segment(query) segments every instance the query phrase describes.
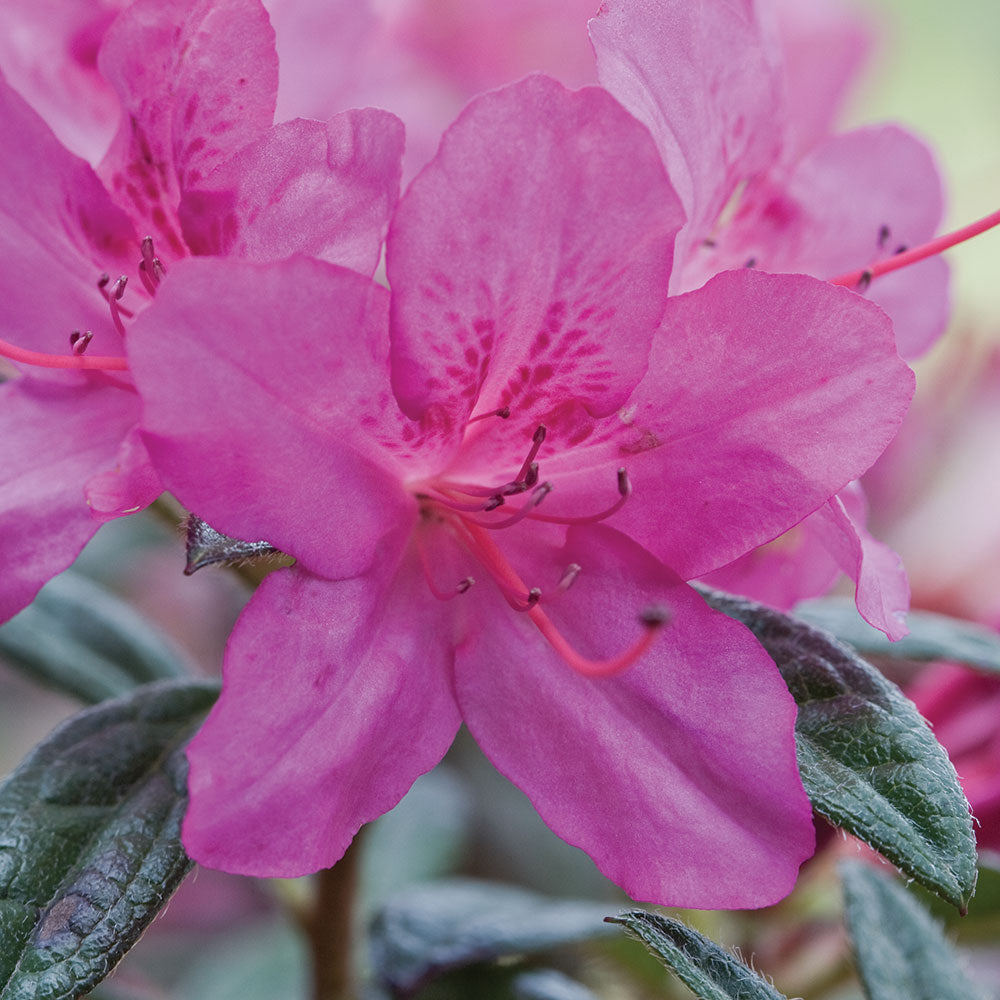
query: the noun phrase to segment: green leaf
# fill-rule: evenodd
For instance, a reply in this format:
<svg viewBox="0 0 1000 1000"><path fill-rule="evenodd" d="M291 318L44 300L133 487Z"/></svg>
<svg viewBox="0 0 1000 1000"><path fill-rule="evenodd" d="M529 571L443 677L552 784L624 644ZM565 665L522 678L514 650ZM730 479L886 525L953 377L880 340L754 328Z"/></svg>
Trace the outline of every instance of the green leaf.
<svg viewBox="0 0 1000 1000"><path fill-rule="evenodd" d="M985 995L970 982L950 944L937 923L902 886L890 877L861 862L842 862L840 867L845 893L847 923L860 976L869 1000L981 1000Z"/></svg>
<svg viewBox="0 0 1000 1000"><path fill-rule="evenodd" d="M701 1000L787 1000L783 995L753 970L709 939L674 919L641 910L634 910L606 920L623 925L666 965Z"/></svg>
<svg viewBox="0 0 1000 1000"><path fill-rule="evenodd" d="M90 704L121 696L141 685L158 680L184 677L191 672L184 658L162 634L138 615L136 610L88 578L71 571L52 579L41 591L33 603L0 628L0 655L28 676Z"/></svg>
<svg viewBox="0 0 1000 1000"><path fill-rule="evenodd" d="M581 983L554 969L536 969L519 973L513 980L511 992L516 1000L598 1000L595 994Z"/></svg>
<svg viewBox="0 0 1000 1000"><path fill-rule="evenodd" d="M906 618L911 633L899 641L890 642L885 635L866 623L858 614L853 600L845 598L824 598L805 602L795 607L795 616L819 628L826 630L863 653L889 658L918 661L950 660L960 662L987 672L1000 674L1000 634L981 625L943 615L913 610Z"/></svg>
<svg viewBox="0 0 1000 1000"><path fill-rule="evenodd" d="M604 922L606 907L595 903L550 900L536 894L506 886L458 878L414 887L397 895L377 915L372 925L371 940L373 967L382 981L398 993L410 994L432 978L452 969L509 955L530 953L609 934L609 929Z"/></svg>
<svg viewBox="0 0 1000 1000"><path fill-rule="evenodd" d="M175 681L146 686L121 699L90 708L58 727L0 787L0 1000L68 1000L90 991L132 946L186 874L191 864L179 841L179 826L186 804L186 763L182 749L217 695L217 685Z"/></svg>
<svg viewBox="0 0 1000 1000"><path fill-rule="evenodd" d="M765 606L725 594L702 591L709 604L747 625L776 663L799 708L796 726L798 761L803 784L816 810L830 821L870 844L897 866L964 912L976 885L976 848L969 807L949 758L911 702L878 671L830 635Z"/></svg>

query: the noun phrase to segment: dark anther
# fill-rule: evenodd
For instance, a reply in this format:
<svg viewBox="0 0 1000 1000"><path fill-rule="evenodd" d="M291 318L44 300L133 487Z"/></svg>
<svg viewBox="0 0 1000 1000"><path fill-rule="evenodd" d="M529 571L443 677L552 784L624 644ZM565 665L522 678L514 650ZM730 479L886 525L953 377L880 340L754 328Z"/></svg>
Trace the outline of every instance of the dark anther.
<svg viewBox="0 0 1000 1000"><path fill-rule="evenodd" d="M856 286L856 290L859 292L865 292L869 287L873 278L873 273L869 270L865 270L862 274Z"/></svg>
<svg viewBox="0 0 1000 1000"><path fill-rule="evenodd" d="M669 623L672 617L671 612L666 608L661 605L651 605L643 610L640 614L640 621L642 625L648 628L659 628Z"/></svg>
<svg viewBox="0 0 1000 1000"><path fill-rule="evenodd" d="M631 493L631 484L626 469L624 467L617 469L617 482L619 494L623 497L628 497Z"/></svg>
<svg viewBox="0 0 1000 1000"><path fill-rule="evenodd" d="M882 224L879 230L877 244L880 249L884 248L885 245L889 238L891 232L890 227L886 224Z"/></svg>
<svg viewBox="0 0 1000 1000"><path fill-rule="evenodd" d="M748 269L754 269L757 265L757 261L756 257L752 256L745 261L744 267Z"/></svg>
<svg viewBox="0 0 1000 1000"><path fill-rule="evenodd" d="M93 333L90 331L83 333L77 329L70 334L69 341L73 355L81 355L85 352L93 337Z"/></svg>
<svg viewBox="0 0 1000 1000"><path fill-rule="evenodd" d="M505 420L509 418L511 414L510 408L509 406L505 406L498 409L495 413L496 416L500 418Z"/></svg>
<svg viewBox="0 0 1000 1000"><path fill-rule="evenodd" d="M110 281L110 274L104 271L99 277L97 283L97 287L103 290L107 286Z"/></svg>
<svg viewBox="0 0 1000 1000"><path fill-rule="evenodd" d="M539 467L537 462L532 462L529 466L528 470L524 477L523 483L525 488L530 488L537 483L539 474Z"/></svg>
<svg viewBox="0 0 1000 1000"><path fill-rule="evenodd" d="M533 444L541 444L545 439L547 431L545 425L539 424L533 435Z"/></svg>
<svg viewBox="0 0 1000 1000"><path fill-rule="evenodd" d="M503 505L505 502L504 496L498 493L488 498L483 509L486 511L492 511Z"/></svg>
<svg viewBox="0 0 1000 1000"><path fill-rule="evenodd" d="M473 577L469 576L459 582L456 587L456 591L460 594L464 594L474 585L475 581Z"/></svg>
<svg viewBox="0 0 1000 1000"><path fill-rule="evenodd" d="M541 598L542 593L539 587L534 587L529 590L527 597L527 601L529 608L537 604Z"/></svg>
<svg viewBox="0 0 1000 1000"><path fill-rule="evenodd" d="M702 246L709 248L713 248L717 246L717 243L715 239L710 237L706 237L702 242Z"/></svg>
<svg viewBox="0 0 1000 1000"><path fill-rule="evenodd" d="M893 252L893 255L898 255L903 253L907 251L908 247L906 244L901 244L897 246Z"/></svg>
<svg viewBox="0 0 1000 1000"><path fill-rule="evenodd" d="M123 296L128 280L127 276L123 275L117 279L112 287L111 292L116 300L120 300Z"/></svg>

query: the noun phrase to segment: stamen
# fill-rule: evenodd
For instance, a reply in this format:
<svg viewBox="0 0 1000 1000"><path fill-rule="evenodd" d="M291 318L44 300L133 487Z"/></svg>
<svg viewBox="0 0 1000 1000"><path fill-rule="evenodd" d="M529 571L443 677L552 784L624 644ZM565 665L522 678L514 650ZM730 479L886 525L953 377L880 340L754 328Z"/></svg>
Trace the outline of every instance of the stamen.
<svg viewBox="0 0 1000 1000"><path fill-rule="evenodd" d="M127 276L124 275L119 277L110 290L108 298L112 319L116 329L123 338L126 332L119 313L119 303L124 293L127 282Z"/></svg>
<svg viewBox="0 0 1000 1000"><path fill-rule="evenodd" d="M107 301L109 300L109 293L107 287L110 282L110 276L106 271L99 276L97 286L103 298ZM134 317L134 313L129 309L123 305L119 304L118 308L121 315L130 318Z"/></svg>
<svg viewBox="0 0 1000 1000"><path fill-rule="evenodd" d="M532 466L540 448L545 439L547 431L545 426L540 424L536 429L533 435L532 441L532 445L526 458L514 481L525 481L527 484L527 478L531 471ZM534 473L537 480L537 465Z"/></svg>
<svg viewBox="0 0 1000 1000"><path fill-rule="evenodd" d="M52 368L115 371L128 371L127 359L123 357L103 356L82 356L77 354L63 355L56 355L37 352L21 348L0 339L0 355L21 363L42 367Z"/></svg>
<svg viewBox="0 0 1000 1000"><path fill-rule="evenodd" d="M936 238L916 248L904 250L874 264L870 267L831 279L831 284L849 287L856 287L862 284L866 275L870 275L869 280L902 268L939 253L957 244L972 238L1000 224L1000 209L975 222L951 233Z"/></svg>
<svg viewBox="0 0 1000 1000"><path fill-rule="evenodd" d="M871 269L866 269L862 274L854 289L860 293L865 293L870 286L873 278L873 274Z"/></svg>
<svg viewBox="0 0 1000 1000"><path fill-rule="evenodd" d="M882 224L878 230L877 245L879 249L884 249L885 246L890 236L891 232L890 227L886 224Z"/></svg>
<svg viewBox="0 0 1000 1000"><path fill-rule="evenodd" d="M551 483L544 482L535 489L527 501L513 515L498 521L481 521L474 519L468 519L479 526L493 530L507 528L517 523L526 517L532 516L531 511L538 506L553 489Z"/></svg>
<svg viewBox="0 0 1000 1000"><path fill-rule="evenodd" d="M469 418L466 422L468 424L495 417L505 420L509 418L511 414L509 406L505 406L496 410L473 417Z"/></svg>
<svg viewBox="0 0 1000 1000"><path fill-rule="evenodd" d="M77 329L70 334L69 341L71 350L74 355L83 355L93 338L93 334L90 330L83 333Z"/></svg>
<svg viewBox="0 0 1000 1000"><path fill-rule="evenodd" d="M421 537L421 532L417 530L415 534L418 553L429 589L436 598L443 601L451 600L466 592L475 584L474 577L468 576L462 580L450 591L443 591L435 584L425 546Z"/></svg>
<svg viewBox="0 0 1000 1000"><path fill-rule="evenodd" d="M570 525L576 525L596 523L609 517L618 511L631 496L632 489L626 468L618 468L617 473L617 481L618 491L620 495L618 500L605 510L593 515L578 517L540 514L532 512L526 515L533 520Z"/></svg>
<svg viewBox="0 0 1000 1000"><path fill-rule="evenodd" d="M562 592L567 591L572 585L581 571L582 567L578 564L574 563L570 563L564 572L558 584L558 589Z"/></svg>
<svg viewBox="0 0 1000 1000"><path fill-rule="evenodd" d="M752 269L756 268L757 264L757 257L752 256L747 259L743 265L745 269Z"/></svg>
<svg viewBox="0 0 1000 1000"><path fill-rule="evenodd" d="M573 648L540 607L536 606L528 610L528 615L545 638L561 657L577 672L589 677L608 677L620 673L637 662L651 645L660 629L669 621L669 613L663 608L650 608L643 611L639 619L644 631L641 637L628 649L614 657L598 661L583 657Z"/></svg>

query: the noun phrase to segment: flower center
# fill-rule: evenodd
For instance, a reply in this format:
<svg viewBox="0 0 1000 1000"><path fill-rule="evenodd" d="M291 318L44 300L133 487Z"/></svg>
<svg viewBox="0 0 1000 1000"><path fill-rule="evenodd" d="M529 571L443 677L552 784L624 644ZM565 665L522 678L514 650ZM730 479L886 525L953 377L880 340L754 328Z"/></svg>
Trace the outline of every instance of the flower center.
<svg viewBox="0 0 1000 1000"><path fill-rule="evenodd" d="M538 455L546 436L546 428L540 424L533 434L529 450L515 478L499 485L472 484L438 476L421 484L416 494L423 520L416 533L417 546L431 593L440 600L449 600L467 592L476 581L469 575L450 588L442 588L435 580L428 546L431 529L443 530L484 569L513 611L526 614L554 649L575 670L590 677L616 674L633 664L651 644L658 629L669 619L661 608L650 608L639 614L642 634L630 648L607 660L590 660L576 651L546 613L546 606L567 592L583 569L578 563L569 563L552 591L527 585L498 546L496 533L528 520L567 525L599 523L614 514L631 497L631 485L625 468L617 469L617 499L604 509L583 517L542 513L538 509L553 489L551 482L539 481ZM490 416L510 417L507 408L470 419L471 423Z"/></svg>
<svg viewBox="0 0 1000 1000"><path fill-rule="evenodd" d="M91 331L73 330L69 337L70 354L59 355L33 351L0 340L0 355L22 363L40 367L82 370L123 371L129 369L125 357L85 355L94 335ZM103 273L97 281L98 291L108 304L112 323L119 335L124 337L127 332L122 318L133 318L134 312L121 304L129 280L125 274L112 281L109 274ZM154 250L152 237L146 236L141 243L141 256L137 270L142 283L151 297L155 295L156 289L166 272L166 268Z"/></svg>

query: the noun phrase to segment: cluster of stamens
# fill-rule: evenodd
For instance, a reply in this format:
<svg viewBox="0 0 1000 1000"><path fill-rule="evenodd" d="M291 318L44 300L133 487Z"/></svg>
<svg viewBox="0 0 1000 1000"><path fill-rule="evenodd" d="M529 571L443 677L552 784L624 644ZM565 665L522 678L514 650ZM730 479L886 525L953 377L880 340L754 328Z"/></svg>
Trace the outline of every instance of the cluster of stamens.
<svg viewBox="0 0 1000 1000"><path fill-rule="evenodd" d="M94 337L92 330L72 330L69 336L70 355L56 355L31 351L0 340L0 355L26 364L51 368L115 371L127 370L126 358L109 356L84 356ZM127 332L122 317L129 319L136 314L121 303L129 280L125 274L112 281L109 273L102 273L97 281L97 289L108 305L113 327L123 338ZM141 258L138 264L138 273L148 293L153 296L166 273L165 265L155 253L152 237L146 235L141 244Z"/></svg>
<svg viewBox="0 0 1000 1000"><path fill-rule="evenodd" d="M514 479L495 487L437 478L423 485L416 494L424 521L442 526L487 572L512 610L528 615L553 647L574 669L591 676L615 674L631 665L648 647L656 631L668 620L662 608L649 608L639 616L644 633L630 649L606 661L589 660L575 651L545 613L544 607L568 591L583 569L577 562L568 564L552 591L526 585L499 548L492 533L529 520L566 525L582 525L600 522L616 513L631 496L632 487L625 467L617 470L617 500L601 511L583 516L541 513L538 508L554 489L550 481L539 482L538 452L546 438L546 427L540 424L533 433L530 449ZM440 600L449 600L468 592L476 581L469 575L452 588L442 588L435 582L422 531L417 531L417 544L430 590ZM509 417L509 410L504 408L483 416ZM512 513L493 516L500 508L515 508ZM516 497L525 497L519 505L511 502Z"/></svg>

